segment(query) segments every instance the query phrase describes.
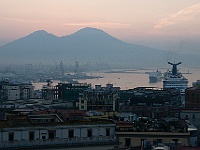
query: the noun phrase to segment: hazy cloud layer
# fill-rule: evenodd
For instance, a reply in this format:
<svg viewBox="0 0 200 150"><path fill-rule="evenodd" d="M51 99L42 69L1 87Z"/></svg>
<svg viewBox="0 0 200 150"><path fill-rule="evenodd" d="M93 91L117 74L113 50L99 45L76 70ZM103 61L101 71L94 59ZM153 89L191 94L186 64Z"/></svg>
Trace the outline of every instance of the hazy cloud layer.
<svg viewBox="0 0 200 150"><path fill-rule="evenodd" d="M114 22L88 22L84 23L67 23L63 25L72 26L81 26L86 27L84 26L97 27L104 27L119 28L126 28L131 26L131 24L127 24Z"/></svg>
<svg viewBox="0 0 200 150"><path fill-rule="evenodd" d="M154 27L156 29L160 29L170 25L176 24L182 22L189 20L190 20L194 19L196 14L199 13L200 13L200 3L199 3L197 4L196 4L192 6L185 8L181 10L176 13L170 15L166 17L165 17L158 21Z"/></svg>
<svg viewBox="0 0 200 150"><path fill-rule="evenodd" d="M1 20L12 21L24 22L31 23L39 23L39 21L33 20L27 20L14 18L1 18Z"/></svg>
<svg viewBox="0 0 200 150"><path fill-rule="evenodd" d="M70 23L60 24L58 25L74 26L79 26L84 27L88 26L93 27L101 27L116 28L127 28L131 26L131 24L120 23L114 22L90 22L76 23L72 22ZM27 23L44 23L44 22L33 20L18 19L16 18L1 18L1 20L10 21L24 22Z"/></svg>

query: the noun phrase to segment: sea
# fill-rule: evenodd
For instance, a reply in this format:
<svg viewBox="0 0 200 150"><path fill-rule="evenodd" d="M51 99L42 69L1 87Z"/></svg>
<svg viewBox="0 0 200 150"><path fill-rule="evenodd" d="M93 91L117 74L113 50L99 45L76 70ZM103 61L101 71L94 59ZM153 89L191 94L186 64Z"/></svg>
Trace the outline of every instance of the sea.
<svg viewBox="0 0 200 150"><path fill-rule="evenodd" d="M99 76L103 78L76 80L81 83L87 83L92 85L93 88L96 85L106 86L106 84L113 84L113 86L122 88L121 89L121 90L132 89L138 87L153 87L162 88L163 86L162 82L152 83L149 82L149 77L147 73L149 72L156 71L155 69L112 69L114 70L96 71L85 73L89 76ZM191 87L193 82L195 82L200 79L200 68L182 68L178 70L182 73L183 73L183 76L188 79L188 87ZM101 150L106 150L113 149L115 145L110 145L106 146L102 146L82 147L78 147L58 148L50 148L49 150L77 150L94 150L92 149ZM35 89L41 89L44 84L47 84L45 83L34 83ZM158 69L163 73L170 69L165 68L163 69ZM57 85L60 81L54 79L53 84L53 85Z"/></svg>

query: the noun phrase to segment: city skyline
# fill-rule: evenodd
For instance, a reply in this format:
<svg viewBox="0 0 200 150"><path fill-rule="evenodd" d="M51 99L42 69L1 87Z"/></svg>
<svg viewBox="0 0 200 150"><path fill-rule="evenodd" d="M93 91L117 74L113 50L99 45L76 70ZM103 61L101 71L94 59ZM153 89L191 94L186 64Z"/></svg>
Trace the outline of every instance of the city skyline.
<svg viewBox="0 0 200 150"><path fill-rule="evenodd" d="M101 29L115 37L127 42L145 45L156 48L165 50L181 52L185 53L189 52L187 45L191 45L190 52L197 54L199 54L198 43L200 36L200 32L198 28L200 24L198 17L200 13L200 2L197 0L175 0L177 1L169 0L167 1L153 0L142 1L130 0L123 1L119 0L101 1L95 0L83 0L85 1L77 0L74 1L64 0L55 1L51 0L31 1L20 0L16 1L8 0L0 0L1 5L0 6L0 45L2 45L27 35L38 30L44 30L59 37L72 34L77 31L85 27L91 27Z"/></svg>

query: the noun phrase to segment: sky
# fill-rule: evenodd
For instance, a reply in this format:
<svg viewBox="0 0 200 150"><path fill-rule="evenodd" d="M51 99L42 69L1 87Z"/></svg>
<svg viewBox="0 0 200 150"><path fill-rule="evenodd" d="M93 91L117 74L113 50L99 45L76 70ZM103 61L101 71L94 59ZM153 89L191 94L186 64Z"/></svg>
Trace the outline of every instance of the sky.
<svg viewBox="0 0 200 150"><path fill-rule="evenodd" d="M164 50L196 54L200 54L200 41L200 1L198 0L0 0L0 45L2 45L27 35L38 30L44 30L57 36L64 36L69 35L85 27L92 27L104 30L104 31L113 36L127 42L144 45Z"/></svg>

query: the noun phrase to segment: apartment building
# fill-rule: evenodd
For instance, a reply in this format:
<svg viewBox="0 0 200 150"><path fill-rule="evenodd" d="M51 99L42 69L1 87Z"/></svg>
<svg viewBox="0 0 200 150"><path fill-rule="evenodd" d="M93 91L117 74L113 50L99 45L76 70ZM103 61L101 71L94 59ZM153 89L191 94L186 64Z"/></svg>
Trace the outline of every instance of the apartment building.
<svg viewBox="0 0 200 150"><path fill-rule="evenodd" d="M25 99L23 100L27 99L34 98L34 86L31 84L18 84L10 83L6 81L2 81L1 83L0 81L0 100L14 100Z"/></svg>
<svg viewBox="0 0 200 150"><path fill-rule="evenodd" d="M106 87L101 87L100 85L96 85L95 88L96 89L90 89L83 91L79 98L79 102L77 104L77 108L78 106L79 110L91 110L108 111L112 112L114 111L118 111L119 101L119 95L118 97L119 89L121 88L115 87L114 88L112 84L107 84Z"/></svg>

